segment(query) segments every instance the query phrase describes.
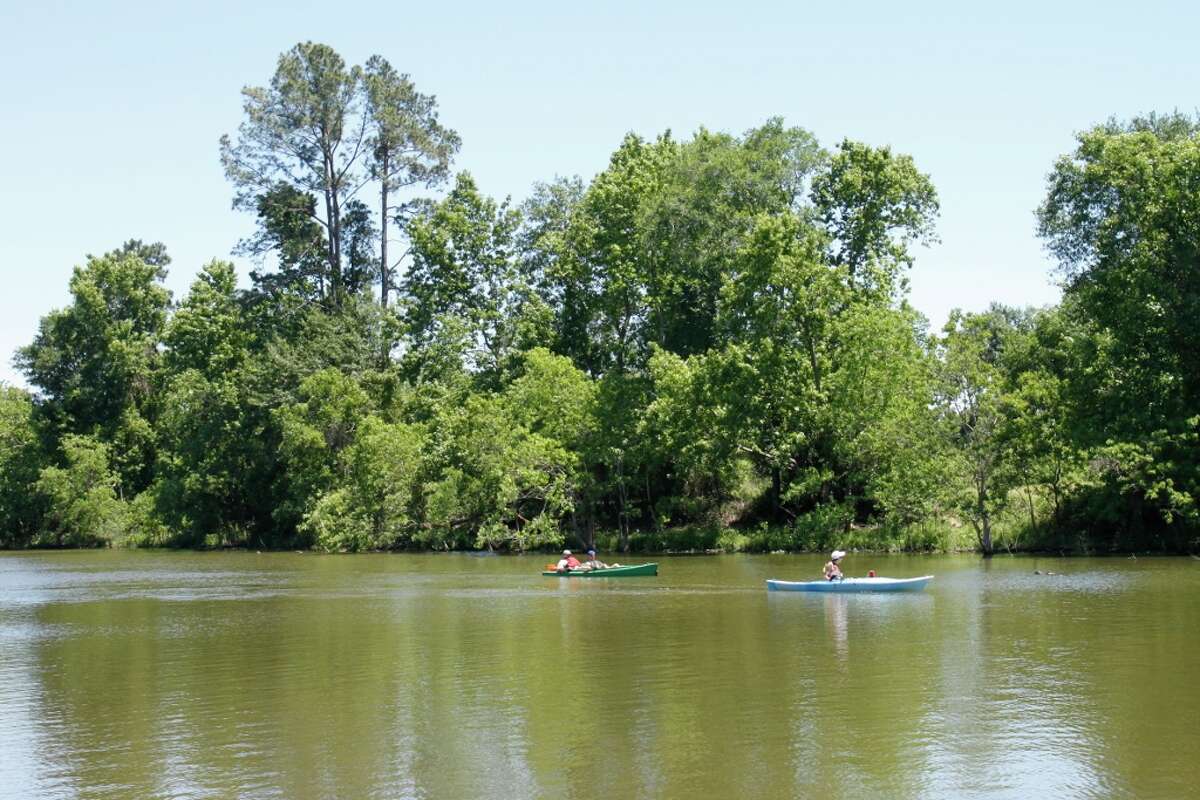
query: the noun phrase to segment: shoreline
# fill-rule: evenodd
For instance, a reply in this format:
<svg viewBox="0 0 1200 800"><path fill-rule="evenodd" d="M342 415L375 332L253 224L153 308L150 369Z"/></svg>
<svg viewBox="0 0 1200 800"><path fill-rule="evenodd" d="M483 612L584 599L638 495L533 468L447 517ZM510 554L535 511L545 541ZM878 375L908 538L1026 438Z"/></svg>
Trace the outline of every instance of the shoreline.
<svg viewBox="0 0 1200 800"><path fill-rule="evenodd" d="M479 557L549 557L557 554L558 550L530 550L526 551L447 549L405 549L346 551L327 551L318 549L225 547L60 547L45 546L20 548L0 548L0 555L101 552L112 553L146 553L151 554L174 553L200 554L207 553L240 553L260 555L287 554L325 556L460 555ZM985 554L977 549L932 550L854 549L846 551L848 555L875 556L974 556L984 559L1007 557L1028 557L1132 559L1147 557L1191 558L1200 561L1200 553L1157 550L1091 552L1047 549L1013 549ZM606 549L599 552L627 557L654 557L691 558L729 556L825 556L826 550L735 551L731 550L637 550L623 551Z"/></svg>

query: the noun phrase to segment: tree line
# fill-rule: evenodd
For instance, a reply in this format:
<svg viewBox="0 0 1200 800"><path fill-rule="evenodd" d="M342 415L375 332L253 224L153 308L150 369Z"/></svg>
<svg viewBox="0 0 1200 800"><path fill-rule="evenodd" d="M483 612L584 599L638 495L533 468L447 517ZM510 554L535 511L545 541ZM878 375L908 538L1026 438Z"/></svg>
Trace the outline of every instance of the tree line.
<svg viewBox="0 0 1200 800"><path fill-rule="evenodd" d="M237 208L254 215L256 232L237 246L258 265L243 290L229 261L209 262L177 303L163 285L170 259L164 246L133 240L74 269L69 306L49 313L15 360L35 391L0 386L0 543L4 546L243 546L363 550L405 548L535 548L594 542L628 548L793 549L827 547L1119 550L1196 550L1200 537L1200 121L1176 114L1105 123L1078 135L1076 148L1053 165L1037 216L1040 236L1058 261L1064 294L1058 307L955 312L939 332L906 302L915 249L934 240L939 204L933 184L905 154L848 140L826 149L808 132L775 118L740 135L702 129L689 138L625 136L599 175L538 183L522 204L488 197L469 173L452 170L461 139L438 118L437 102L379 56L350 67L328 46L305 42L282 55L268 85L244 89L244 122L219 148Z"/></svg>

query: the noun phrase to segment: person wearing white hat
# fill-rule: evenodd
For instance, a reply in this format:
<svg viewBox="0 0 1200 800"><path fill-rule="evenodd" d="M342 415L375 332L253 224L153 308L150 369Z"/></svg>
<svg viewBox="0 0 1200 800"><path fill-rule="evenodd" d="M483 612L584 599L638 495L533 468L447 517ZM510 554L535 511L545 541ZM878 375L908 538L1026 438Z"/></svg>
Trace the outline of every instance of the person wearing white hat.
<svg viewBox="0 0 1200 800"><path fill-rule="evenodd" d="M556 563L556 571L560 572L573 570L581 566L577 558L573 556L570 550L564 550L562 558Z"/></svg>
<svg viewBox="0 0 1200 800"><path fill-rule="evenodd" d="M839 562L847 554L843 551L839 550L834 550L831 554L830 561L825 564L823 572L825 579L829 581L840 580L844 577L840 569Z"/></svg>

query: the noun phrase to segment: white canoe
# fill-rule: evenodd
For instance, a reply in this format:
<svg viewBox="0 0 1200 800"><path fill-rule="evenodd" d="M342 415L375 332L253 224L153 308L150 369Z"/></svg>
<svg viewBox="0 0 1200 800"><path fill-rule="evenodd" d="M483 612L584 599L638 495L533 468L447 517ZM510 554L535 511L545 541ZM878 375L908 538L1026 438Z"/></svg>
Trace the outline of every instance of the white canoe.
<svg viewBox="0 0 1200 800"><path fill-rule="evenodd" d="M901 579L881 577L851 578L833 581L822 580L798 582L775 580L767 580L768 590L777 591L828 592L841 593L922 591L932 579L932 575L918 577Z"/></svg>

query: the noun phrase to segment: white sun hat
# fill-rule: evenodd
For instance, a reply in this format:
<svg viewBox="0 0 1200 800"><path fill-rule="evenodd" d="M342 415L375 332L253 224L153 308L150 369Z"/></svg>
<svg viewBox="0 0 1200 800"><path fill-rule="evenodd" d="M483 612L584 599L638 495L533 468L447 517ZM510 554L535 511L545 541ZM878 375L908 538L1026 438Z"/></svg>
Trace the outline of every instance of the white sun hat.
<svg viewBox="0 0 1200 800"><path fill-rule="evenodd" d="M846 554L845 551L838 550L834 550L831 555L831 560L835 561L845 557Z"/></svg>

